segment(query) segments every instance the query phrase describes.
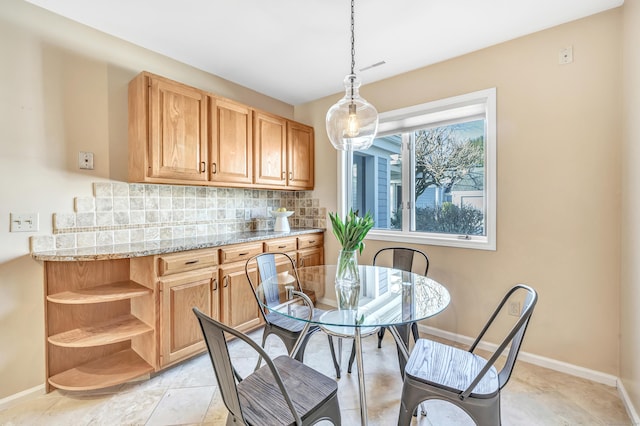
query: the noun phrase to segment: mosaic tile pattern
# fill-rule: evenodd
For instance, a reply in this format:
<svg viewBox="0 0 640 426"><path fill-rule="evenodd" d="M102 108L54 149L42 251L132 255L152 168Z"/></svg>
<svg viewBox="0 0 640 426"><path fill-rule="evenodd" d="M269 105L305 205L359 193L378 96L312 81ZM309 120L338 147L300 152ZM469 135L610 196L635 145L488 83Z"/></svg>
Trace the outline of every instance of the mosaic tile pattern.
<svg viewBox="0 0 640 426"><path fill-rule="evenodd" d="M275 220L269 212L282 206L295 212L289 219L291 228L326 228L326 208L319 207L319 199L312 199L310 191L284 191L144 184L131 184L119 182L94 182L94 197L79 196L74 199L74 213L53 213L53 236L31 236L31 251L35 252L109 245L145 241L154 241L205 236L227 233L253 231L263 231L273 229Z"/></svg>

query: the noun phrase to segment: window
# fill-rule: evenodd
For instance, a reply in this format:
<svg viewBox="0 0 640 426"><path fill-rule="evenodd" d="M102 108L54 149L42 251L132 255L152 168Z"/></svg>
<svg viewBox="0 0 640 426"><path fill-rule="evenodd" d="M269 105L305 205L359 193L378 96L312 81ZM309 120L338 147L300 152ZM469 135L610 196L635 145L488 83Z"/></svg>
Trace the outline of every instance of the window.
<svg viewBox="0 0 640 426"><path fill-rule="evenodd" d="M340 180L342 212L350 206L362 212L371 211L376 224L367 237L373 239L494 250L496 246L496 92L494 88L381 114L378 134L372 146L368 150L342 154L341 162L343 166Z"/></svg>

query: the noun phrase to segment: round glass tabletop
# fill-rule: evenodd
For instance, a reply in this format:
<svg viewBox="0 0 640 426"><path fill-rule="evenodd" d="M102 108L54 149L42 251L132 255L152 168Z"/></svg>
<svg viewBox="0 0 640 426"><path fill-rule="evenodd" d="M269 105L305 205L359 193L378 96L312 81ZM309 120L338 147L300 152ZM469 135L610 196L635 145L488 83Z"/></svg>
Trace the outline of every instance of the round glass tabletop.
<svg viewBox="0 0 640 426"><path fill-rule="evenodd" d="M359 287L342 287L335 284L336 265L322 265L297 269L301 287L313 291L318 301L330 303L333 299L339 308L314 315L310 319L306 308L287 299L287 288L297 290L295 279L287 272L279 274L260 283L257 289L262 304L268 311L316 324L327 326L366 327L389 326L406 324L422 320L438 314L447 307L450 301L450 295L446 288L430 278L401 270L377 266L359 265L360 281ZM330 296L325 292L336 291Z"/></svg>

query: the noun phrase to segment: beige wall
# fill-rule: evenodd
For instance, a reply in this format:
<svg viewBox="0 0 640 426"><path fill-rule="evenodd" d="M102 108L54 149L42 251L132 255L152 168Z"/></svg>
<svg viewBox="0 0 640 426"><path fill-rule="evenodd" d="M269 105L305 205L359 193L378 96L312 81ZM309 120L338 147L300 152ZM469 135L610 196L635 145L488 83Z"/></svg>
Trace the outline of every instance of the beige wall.
<svg viewBox="0 0 640 426"><path fill-rule="evenodd" d="M528 282L540 291L540 300L523 349L540 355L623 377L636 402L640 394L639 381L638 315L630 299L638 301L640 268L630 254L637 252L632 237L640 233L630 213L624 217L626 267L623 274L623 349L619 355L620 311L620 167L625 165L629 203L640 202L639 180L630 165L640 154L629 142L625 145L627 161L621 162L621 9L617 9L364 87L362 93L380 112L495 86L498 92L498 250L494 252L425 246L432 260L430 275L448 285L454 299L448 311L428 323L459 334L474 335L497 299L514 282ZM72 212L72 196L91 193L91 181L126 179L126 84L136 73L145 69L287 117L294 116L292 107L211 75L76 24L18 0L4 0L0 15L0 179L0 290L0 398L40 385L44 381L42 266L28 256L28 233L8 233L9 212L40 212L40 233L50 233L52 212ZM316 126L317 187L314 196L331 211L336 209L336 154L325 137L324 114L341 94L296 108L295 119ZM96 170L83 173L75 168L78 150L95 152ZM573 45L575 61L572 65L557 65L558 48ZM327 235L327 262L335 261L337 246L333 237ZM369 262L380 242L369 241L361 262ZM625 112L638 111L637 80L635 96L627 99ZM628 127L627 142L640 138L640 129ZM637 53L635 68L626 67L638 76ZM639 23L637 9L632 20ZM626 33L628 44L634 34Z"/></svg>
<svg viewBox="0 0 640 426"><path fill-rule="evenodd" d="M148 70L286 117L293 117L293 107L224 80L59 17L20 0L4 0L0 9L0 160L0 328L0 399L42 384L44 380L44 315L42 265L29 257L28 237L34 233L9 233L9 213L38 212L40 216L40 234L52 234L52 212L73 212L73 196L92 195L92 182L104 180L126 181L127 167L127 82L142 70ZM77 170L77 155L80 150L95 153L95 171Z"/></svg>
<svg viewBox="0 0 640 426"><path fill-rule="evenodd" d="M624 105L623 115L624 119L624 133L622 149L622 188L623 192L622 205L622 269L621 292L621 358L620 376L627 392L636 409L640 409L640 265L638 258L640 250L640 222L637 217L640 206L640 125L640 52L638 48L640 39L640 5L637 0L626 0L624 6L624 59L623 63Z"/></svg>
<svg viewBox="0 0 640 426"><path fill-rule="evenodd" d="M497 252L422 245L431 258L430 276L444 283L451 292L452 302L448 310L427 323L454 333L475 336L502 294L516 282L528 283L538 290L540 298L522 350L613 375L619 373L620 231L621 50L621 9L608 12L551 29L363 87L362 95L382 112L491 87L497 87L497 151L498 155L497 186ZM317 179L316 195L330 212L336 209L336 154L325 136L324 116L329 106L339 98L340 94L296 108L296 118L316 125L316 159L322 165L322 179ZM567 65L558 65L559 48L573 45L574 63ZM388 244L369 240L360 262L370 262L374 251ZM333 236L326 237L326 261L335 261L338 247Z"/></svg>

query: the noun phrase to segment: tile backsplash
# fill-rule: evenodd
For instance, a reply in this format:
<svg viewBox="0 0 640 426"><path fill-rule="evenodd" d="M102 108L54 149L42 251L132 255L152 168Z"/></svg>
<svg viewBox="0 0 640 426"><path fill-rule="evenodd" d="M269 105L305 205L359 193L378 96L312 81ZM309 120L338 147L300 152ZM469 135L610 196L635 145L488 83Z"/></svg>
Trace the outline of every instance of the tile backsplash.
<svg viewBox="0 0 640 426"><path fill-rule="evenodd" d="M311 198L311 191L285 191L145 184L131 184L119 182L94 182L94 196L79 196L74 199L74 213L53 213L53 235L31 237L31 250L35 252L128 243L133 242L162 240L258 230L268 230L273 228L275 220L269 212L282 206L295 212L289 219L290 227L326 228L326 208L319 207L319 200Z"/></svg>

